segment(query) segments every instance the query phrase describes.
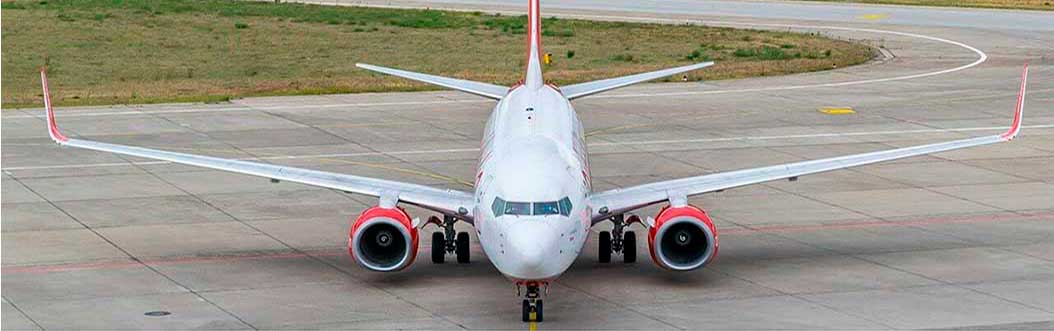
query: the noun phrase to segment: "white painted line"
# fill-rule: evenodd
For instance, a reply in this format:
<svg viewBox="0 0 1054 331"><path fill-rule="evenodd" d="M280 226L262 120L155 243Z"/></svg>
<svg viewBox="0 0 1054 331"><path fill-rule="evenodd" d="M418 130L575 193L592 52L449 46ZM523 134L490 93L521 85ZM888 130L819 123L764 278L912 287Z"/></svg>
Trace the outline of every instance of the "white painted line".
<svg viewBox="0 0 1054 331"><path fill-rule="evenodd" d="M927 129L831 133L788 135L709 138L670 140L655 140L616 142L601 142L588 144L588 147L668 144L681 143L694 143L742 141L779 140L821 138L865 136L896 134L927 133L958 132L991 131L1006 130L1006 126L996 126L992 127L981 127L946 129ZM280 160L372 156L395 155L418 155L479 152L479 148L456 148L452 149L407 150L403 151L340 153L304 155L269 156L253 158L237 158L237 160ZM96 168L141 165L154 165L171 163L164 161L145 161L145 162L77 164L63 165L7 167L0 170L7 171L57 169ZM1054 124L1044 124L1040 125L1027 125L1022 128L1033 129L1054 128Z"/></svg>

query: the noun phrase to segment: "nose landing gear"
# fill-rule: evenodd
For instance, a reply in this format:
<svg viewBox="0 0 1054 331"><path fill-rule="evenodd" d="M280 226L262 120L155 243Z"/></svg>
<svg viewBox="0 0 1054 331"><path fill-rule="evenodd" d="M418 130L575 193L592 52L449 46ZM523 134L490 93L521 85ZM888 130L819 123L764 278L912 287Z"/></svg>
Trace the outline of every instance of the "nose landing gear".
<svg viewBox="0 0 1054 331"><path fill-rule="evenodd" d="M612 253L622 253L624 263L634 263L636 260L636 237L634 231L624 231L626 227L635 222L640 222L639 216L632 215L628 221L624 219L624 215L617 215L610 218L613 224L612 231L601 231L599 234L599 242L598 259L600 263L610 263Z"/></svg>
<svg viewBox="0 0 1054 331"><path fill-rule="evenodd" d="M431 258L433 263L440 264L445 263L445 255L451 253L455 254L457 262L464 264L470 262L469 235L467 232L456 232L454 228L454 224L458 219L450 216L445 216L441 222L436 216L429 219L429 223L435 224L443 229L443 232L433 232L432 237Z"/></svg>
<svg viewBox="0 0 1054 331"><path fill-rule="evenodd" d="M541 286L545 286L545 292L548 293L548 283L531 282L517 283L517 294L520 295L521 286L526 287L525 299L522 300L522 322L541 322L544 320L543 309L543 300L540 299L542 293Z"/></svg>

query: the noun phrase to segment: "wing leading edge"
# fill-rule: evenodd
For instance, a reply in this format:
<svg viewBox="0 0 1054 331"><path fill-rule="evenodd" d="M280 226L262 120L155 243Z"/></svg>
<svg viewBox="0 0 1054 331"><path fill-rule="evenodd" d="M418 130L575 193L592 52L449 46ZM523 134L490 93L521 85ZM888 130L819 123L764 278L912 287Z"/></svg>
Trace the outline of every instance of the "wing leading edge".
<svg viewBox="0 0 1054 331"><path fill-rule="evenodd" d="M675 205L687 204L687 197L747 185L858 166L904 158L953 150L1010 141L1020 132L1026 91L1028 68L1027 63L1023 69L1019 93L1012 123L1008 131L1002 134L873 152L748 169L671 180L600 192L590 195L590 202L594 209L593 222L601 221L613 215L619 214L649 205L668 201Z"/></svg>
<svg viewBox="0 0 1054 331"><path fill-rule="evenodd" d="M130 146L68 138L59 131L54 116L45 69L41 69L41 77L44 93L44 100L49 136L60 145L133 156L256 176L299 183L366 195L380 197L382 204L393 204L403 202L449 215L472 221L471 213L473 201L471 194L463 191L440 189L422 185L365 177L269 164L180 153Z"/></svg>

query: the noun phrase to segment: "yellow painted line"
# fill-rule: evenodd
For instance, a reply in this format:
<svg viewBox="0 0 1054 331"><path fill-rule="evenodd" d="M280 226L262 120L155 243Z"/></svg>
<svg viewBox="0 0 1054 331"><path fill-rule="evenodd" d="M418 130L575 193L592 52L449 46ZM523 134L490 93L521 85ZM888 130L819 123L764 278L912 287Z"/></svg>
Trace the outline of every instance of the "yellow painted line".
<svg viewBox="0 0 1054 331"><path fill-rule="evenodd" d="M850 107L825 107L819 109L820 112L831 115L842 115L855 114L856 112Z"/></svg>
<svg viewBox="0 0 1054 331"><path fill-rule="evenodd" d="M530 312L529 315L530 322L529 323L529 331L537 331L537 327L536 314L535 312Z"/></svg>
<svg viewBox="0 0 1054 331"><path fill-rule="evenodd" d="M867 14L859 16L858 17L859 19L866 20L875 21L884 19L888 17L888 14L882 13L878 13L876 14Z"/></svg>

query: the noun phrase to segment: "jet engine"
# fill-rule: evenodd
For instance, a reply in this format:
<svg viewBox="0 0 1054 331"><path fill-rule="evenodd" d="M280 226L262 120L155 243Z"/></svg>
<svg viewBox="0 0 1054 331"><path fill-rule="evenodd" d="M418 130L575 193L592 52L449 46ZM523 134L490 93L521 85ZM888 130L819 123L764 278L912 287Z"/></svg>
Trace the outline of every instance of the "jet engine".
<svg viewBox="0 0 1054 331"><path fill-rule="evenodd" d="M690 205L681 207L668 207L663 208L650 226L648 241L652 258L655 263L664 268L680 271L686 271L696 269L705 265L716 257L718 249L718 232L712 221L703 210Z"/></svg>
<svg viewBox="0 0 1054 331"><path fill-rule="evenodd" d="M387 272L400 270L412 264L417 254L419 240L417 229L406 212L400 208L385 208L377 206L363 211L353 224L350 231L348 249L352 258L365 268L375 271Z"/></svg>

